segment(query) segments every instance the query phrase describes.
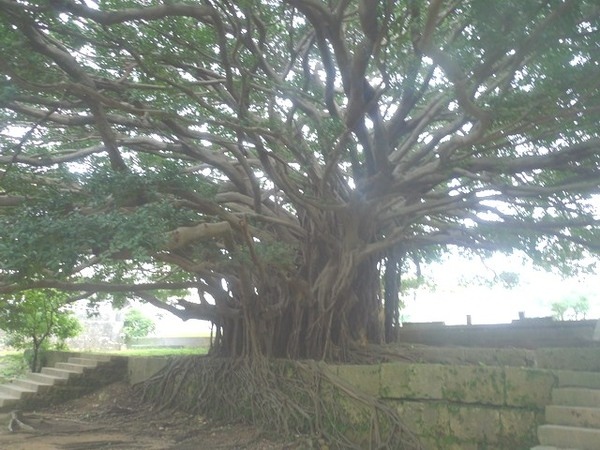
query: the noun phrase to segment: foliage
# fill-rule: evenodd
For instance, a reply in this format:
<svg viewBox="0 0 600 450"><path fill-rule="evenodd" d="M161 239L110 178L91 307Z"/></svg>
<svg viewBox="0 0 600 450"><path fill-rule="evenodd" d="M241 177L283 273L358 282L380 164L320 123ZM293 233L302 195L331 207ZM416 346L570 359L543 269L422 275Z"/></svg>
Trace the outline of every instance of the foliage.
<svg viewBox="0 0 600 450"><path fill-rule="evenodd" d="M580 295L575 297L567 297L561 300L552 303L551 308L554 318L561 321L569 319L576 320L585 319L590 307L588 298L584 295Z"/></svg>
<svg viewBox="0 0 600 450"><path fill-rule="evenodd" d="M39 368L40 351L50 346L50 342L54 337L57 348L64 348L66 339L73 337L81 332L81 326L79 322L67 306L69 298L65 294L55 290L29 290L11 295L4 295L0 300L2 307L0 311L0 328L7 333L6 344L14 348L27 350L31 352L30 362L31 370L36 372Z"/></svg>
<svg viewBox="0 0 600 450"><path fill-rule="evenodd" d="M12 352L8 353L4 353L0 355L0 383L4 383L22 375L29 369L29 365L26 362L21 352Z"/></svg>
<svg viewBox="0 0 600 450"><path fill-rule="evenodd" d="M201 2L100 1L93 4L74 0L0 0L0 148L0 292L13 293L27 289L54 288L89 297L92 302L111 296L117 304L133 296L187 319L205 319L215 323L215 354L351 360L360 346L393 339L398 322L399 292L405 263L435 260L451 248L479 255L520 250L542 267L567 272L584 268L600 248L599 217L592 201L600 192L600 89L597 80L599 6L593 1L511 1L427 2L381 0L319 1L208 0ZM499 280L509 286L517 281L513 274L504 274Z"/></svg>
<svg viewBox="0 0 600 450"><path fill-rule="evenodd" d="M131 342L132 339L137 338L144 337L153 332L155 328L155 324L152 319L143 314L142 312L136 309L130 309L125 315L123 328L122 332L124 337L125 342Z"/></svg>
<svg viewBox="0 0 600 450"><path fill-rule="evenodd" d="M462 276L459 281L460 286L469 286L476 285L491 288L495 286L499 286L505 289L512 289L519 285L520 278L518 273L511 271L505 271L497 272L491 271L491 274L487 273L488 274L469 276Z"/></svg>

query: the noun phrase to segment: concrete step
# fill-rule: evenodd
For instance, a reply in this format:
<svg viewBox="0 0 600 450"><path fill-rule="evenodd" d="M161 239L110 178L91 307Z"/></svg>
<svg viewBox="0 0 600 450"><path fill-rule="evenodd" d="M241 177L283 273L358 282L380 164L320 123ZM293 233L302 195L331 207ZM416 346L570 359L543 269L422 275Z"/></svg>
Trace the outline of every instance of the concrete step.
<svg viewBox="0 0 600 450"><path fill-rule="evenodd" d="M68 363L76 364L81 365L92 368L97 367L97 365L101 362L105 362L94 358L74 357L69 357L68 359Z"/></svg>
<svg viewBox="0 0 600 450"><path fill-rule="evenodd" d="M596 372L570 371L571 370L559 370L555 372L558 377L558 387L580 387L594 389L600 389L600 373Z"/></svg>
<svg viewBox="0 0 600 450"><path fill-rule="evenodd" d="M9 397L9 396L0 395L0 408L2 408L12 406L17 404L19 400L18 398Z"/></svg>
<svg viewBox="0 0 600 450"><path fill-rule="evenodd" d="M31 379L22 378L20 379L15 379L12 384L19 386L32 390L36 392L44 392L52 385L47 382L40 381L36 381Z"/></svg>
<svg viewBox="0 0 600 450"><path fill-rule="evenodd" d="M24 378L27 380L31 380L40 382L51 386L57 384L64 384L67 382L67 378L41 373L30 373Z"/></svg>
<svg viewBox="0 0 600 450"><path fill-rule="evenodd" d="M31 394L35 394L37 391L27 388L12 383L10 384L4 384L0 385L0 395L8 394L10 396L15 396L18 398L22 398L23 395Z"/></svg>
<svg viewBox="0 0 600 450"><path fill-rule="evenodd" d="M39 392L44 392L52 389L52 386L59 384L63 385L68 383L69 378L82 376L88 370L92 370L102 363L111 361L111 357L107 355L87 355L81 356L70 357L67 362L56 363L54 367L43 367L40 373L29 373L25 377L14 380L12 383L0 385L0 409L5 410L9 408L18 408L19 400L25 396L34 395Z"/></svg>
<svg viewBox="0 0 600 450"><path fill-rule="evenodd" d="M65 370L82 374L85 370L90 368L90 366L68 362L60 362L55 364L55 368L58 369Z"/></svg>
<svg viewBox="0 0 600 450"><path fill-rule="evenodd" d="M12 399L16 400L20 399L20 395L18 393L14 392L10 393L11 392L4 392L0 393L0 398L5 399Z"/></svg>
<svg viewBox="0 0 600 450"><path fill-rule="evenodd" d="M110 355L100 354L84 354L86 355L82 358L88 359L92 359L99 362L110 362L112 357Z"/></svg>
<svg viewBox="0 0 600 450"><path fill-rule="evenodd" d="M552 391L552 404L556 405L573 406L600 407L600 389L594 389L570 387L565 387L563 388L554 388Z"/></svg>
<svg viewBox="0 0 600 450"><path fill-rule="evenodd" d="M58 368L45 367L41 369L41 373L47 375L55 376L55 377L67 379L71 377L71 376L75 376L80 375L80 373L76 371Z"/></svg>
<svg viewBox="0 0 600 450"><path fill-rule="evenodd" d="M21 397L21 394L15 390L7 389L2 389L0 392L0 408L11 406L17 404ZM1 387L6 385L2 385Z"/></svg>
<svg viewBox="0 0 600 450"><path fill-rule="evenodd" d="M552 446L560 448L566 448L584 450L598 450L600 447L600 429L585 428L557 425L543 425L538 427L538 438L541 445Z"/></svg>
<svg viewBox="0 0 600 450"><path fill-rule="evenodd" d="M535 447L534 447L530 450L580 450L582 449L568 448L562 447L548 446L544 445L540 445Z"/></svg>
<svg viewBox="0 0 600 450"><path fill-rule="evenodd" d="M545 419L548 424L563 425L590 428L596 428L600 429L600 408L572 406L548 405L545 410Z"/></svg>

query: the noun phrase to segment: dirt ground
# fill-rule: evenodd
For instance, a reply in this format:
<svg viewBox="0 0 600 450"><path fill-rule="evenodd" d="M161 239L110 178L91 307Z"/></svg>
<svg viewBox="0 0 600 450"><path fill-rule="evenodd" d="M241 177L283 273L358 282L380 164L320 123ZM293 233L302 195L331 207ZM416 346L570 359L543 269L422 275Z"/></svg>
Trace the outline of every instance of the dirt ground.
<svg viewBox="0 0 600 450"><path fill-rule="evenodd" d="M23 411L22 415L24 422L32 426L35 430L12 432L8 429L10 414L0 415L0 449L13 450L96 450L100 449L189 450L214 449L291 450L315 448L307 439L299 437L292 442L286 442L262 436L254 428L243 425L220 425L209 422L202 417L171 410L160 411L147 404L139 404L128 385L124 383L115 383L93 394L62 404L33 411Z"/></svg>

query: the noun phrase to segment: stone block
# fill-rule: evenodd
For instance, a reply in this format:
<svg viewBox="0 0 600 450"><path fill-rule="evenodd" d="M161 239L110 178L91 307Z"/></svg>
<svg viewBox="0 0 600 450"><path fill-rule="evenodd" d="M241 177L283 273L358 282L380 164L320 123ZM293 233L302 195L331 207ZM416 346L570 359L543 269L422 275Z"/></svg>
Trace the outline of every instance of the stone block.
<svg viewBox="0 0 600 450"><path fill-rule="evenodd" d="M426 364L385 363L381 365L381 369L380 378L381 382L380 395L383 398L400 399L425 399L438 400L442 399L442 391L445 380L445 373L447 366L436 364Z"/></svg>
<svg viewBox="0 0 600 450"><path fill-rule="evenodd" d="M600 430L596 429L575 427L554 425L543 425L538 428L538 437L541 444L546 445L552 445L563 449L596 450L599 448L598 444L600 441Z"/></svg>
<svg viewBox="0 0 600 450"><path fill-rule="evenodd" d="M486 444L496 444L499 440L501 435L500 418L500 409L477 406L465 406L457 407L449 406L449 415L450 435L464 442L476 442L481 445Z"/></svg>
<svg viewBox="0 0 600 450"><path fill-rule="evenodd" d="M526 367L535 367L537 363L535 359L535 351L528 349L514 349L493 349L495 356L493 364L499 366Z"/></svg>
<svg viewBox="0 0 600 450"><path fill-rule="evenodd" d="M495 367L473 366L448 366L444 373L444 381L442 389L442 395L445 400L461 403L474 403L488 405L504 405L504 373L502 368Z"/></svg>
<svg viewBox="0 0 600 450"><path fill-rule="evenodd" d="M443 443L437 450L479 450L482 448L478 444L470 442L460 442L458 443ZM487 445L485 448L488 449Z"/></svg>
<svg viewBox="0 0 600 450"><path fill-rule="evenodd" d="M422 362L434 362L440 364L454 364L464 360L467 352L465 348L461 347L454 347L450 348L446 347L419 347L417 353L417 361Z"/></svg>
<svg viewBox="0 0 600 450"><path fill-rule="evenodd" d="M514 407L522 407L538 409L542 408L551 402L552 389L557 382L556 378L551 372L544 370L519 368L505 367L505 404Z"/></svg>
<svg viewBox="0 0 600 450"><path fill-rule="evenodd" d="M476 443L459 441L447 435L445 438L436 439L432 438L422 437L421 442L422 448L425 450L480 450ZM485 447L486 449L495 450L489 447Z"/></svg>
<svg viewBox="0 0 600 450"><path fill-rule="evenodd" d="M543 424L543 412L523 409L504 408L500 410L500 442L503 448L507 449L530 448L537 444L537 426Z"/></svg>
<svg viewBox="0 0 600 450"><path fill-rule="evenodd" d="M366 394L378 397L380 389L380 365L340 365L336 367L337 375L342 379L361 391Z"/></svg>
<svg viewBox="0 0 600 450"><path fill-rule="evenodd" d="M596 372L575 371L567 370L557 370L552 372L558 376L558 387L581 387L595 389L600 389L600 373Z"/></svg>
<svg viewBox="0 0 600 450"><path fill-rule="evenodd" d="M169 363L170 359L169 357L130 357L128 360L128 380L131 385L144 381L148 379L162 369Z"/></svg>
<svg viewBox="0 0 600 450"><path fill-rule="evenodd" d="M417 435L433 439L442 439L450 435L448 408L448 404L441 402L423 402L403 401L398 404L397 409L400 416L405 424Z"/></svg>
<svg viewBox="0 0 600 450"><path fill-rule="evenodd" d="M598 372L600 371L600 347L571 347L567 348L540 348L535 351L538 368L559 369Z"/></svg>

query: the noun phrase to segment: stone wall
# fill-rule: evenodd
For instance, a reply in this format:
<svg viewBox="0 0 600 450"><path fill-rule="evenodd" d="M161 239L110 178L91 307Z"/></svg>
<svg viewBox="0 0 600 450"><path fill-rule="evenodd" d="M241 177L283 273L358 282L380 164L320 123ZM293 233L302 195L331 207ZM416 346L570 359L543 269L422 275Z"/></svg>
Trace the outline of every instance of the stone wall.
<svg viewBox="0 0 600 450"><path fill-rule="evenodd" d="M454 365L428 364L385 363L380 365L366 366L341 365L333 367L338 376L369 394L377 396L397 408L405 422L419 435L428 450L509 450L528 449L536 444L536 429L543 421L543 409L551 401L551 391L557 379L551 371L513 367L458 366Z"/></svg>
<svg viewBox="0 0 600 450"><path fill-rule="evenodd" d="M401 346L389 346L390 353L398 352L399 357L406 356L413 362L424 363L432 363L470 365L525 367L543 369L557 369L587 371L600 372L600 346L578 347L560 347L529 349L515 348L487 348L465 347L432 347L420 345L405 345Z"/></svg>
<svg viewBox="0 0 600 450"><path fill-rule="evenodd" d="M520 319L509 324L469 325L461 325L447 326L442 323L407 323L399 328L399 342L423 344L433 346L515 347L532 349L542 347L580 347L600 344L600 321L594 320L568 321L556 321L551 318Z"/></svg>
<svg viewBox="0 0 600 450"><path fill-rule="evenodd" d="M128 346L131 348L196 348L201 347L206 348L210 347L210 337L144 337L142 338L134 338Z"/></svg>
<svg viewBox="0 0 600 450"><path fill-rule="evenodd" d="M480 348L435 348L415 346L412 356L416 361L412 363L385 363L373 365L330 365L330 369L335 375L368 394L379 397L399 411L403 419L420 437L428 450L510 450L529 449L536 444L536 428L543 422L544 408L550 401L552 388L557 384L557 370L600 371L600 347L572 348L508 349ZM127 372L130 384L142 382L158 372L170 361L170 357L128 357Z"/></svg>
<svg viewBox="0 0 600 450"><path fill-rule="evenodd" d="M380 398L397 408L405 422L420 436L427 450L510 450L529 449L536 444L536 429L543 421L544 406L551 401L551 391L557 380L552 370L504 366L404 363L385 363L376 365L331 365L331 369L337 376L366 393ZM168 363L169 357L130 357L128 365L129 381L134 385L155 374ZM570 360L564 359L565 351L545 352L546 362L552 366L552 358L556 356L559 367L566 362L582 362L590 357L589 351L580 353ZM518 363L518 356L513 355L513 362ZM512 358L507 354L504 358L509 362ZM596 357L596 364L600 364L600 359Z"/></svg>
<svg viewBox="0 0 600 450"><path fill-rule="evenodd" d="M167 356L143 357L130 356L128 359L128 366L127 371L129 384L133 385L144 381L153 376L167 365L172 358Z"/></svg>

